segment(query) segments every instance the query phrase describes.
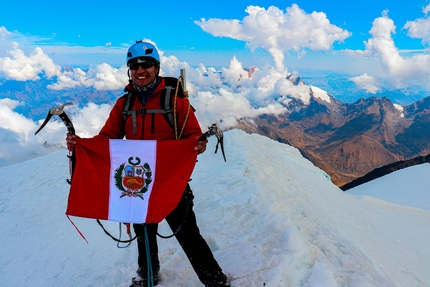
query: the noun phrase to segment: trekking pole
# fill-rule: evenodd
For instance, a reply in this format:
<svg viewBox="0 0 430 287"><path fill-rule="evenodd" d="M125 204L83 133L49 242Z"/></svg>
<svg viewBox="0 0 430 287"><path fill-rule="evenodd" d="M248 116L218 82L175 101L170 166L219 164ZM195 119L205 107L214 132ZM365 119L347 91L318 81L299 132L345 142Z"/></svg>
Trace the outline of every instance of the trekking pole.
<svg viewBox="0 0 430 287"><path fill-rule="evenodd" d="M184 91L184 95L186 93L187 98L188 97L188 93L186 85L186 71L183 67L181 70L180 68L180 76L182 79L183 87Z"/></svg>
<svg viewBox="0 0 430 287"><path fill-rule="evenodd" d="M186 75L184 67L183 69L180 69L180 75L178 79L176 88L175 93L175 95L173 107L174 124L175 134L176 139L180 139L181 136L185 128L186 122L187 122L191 107L191 102L190 104L188 92L186 88ZM182 84L182 90L183 94L187 100L188 102L188 106L186 116L184 121L180 132L178 136L178 134L176 116L176 103L177 95L179 88L181 82Z"/></svg>

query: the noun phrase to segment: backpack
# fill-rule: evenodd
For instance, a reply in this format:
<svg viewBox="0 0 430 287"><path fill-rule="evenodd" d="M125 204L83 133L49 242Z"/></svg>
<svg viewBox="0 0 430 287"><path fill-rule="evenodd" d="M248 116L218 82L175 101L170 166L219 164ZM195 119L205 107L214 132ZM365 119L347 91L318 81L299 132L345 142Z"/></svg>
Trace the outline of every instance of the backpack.
<svg viewBox="0 0 430 287"><path fill-rule="evenodd" d="M123 111L123 121L125 125L127 117L131 115L133 123L133 134L137 134L136 114L148 114L161 113L172 128L174 128L174 117L172 109L172 103L174 96L178 96L185 99L187 93L183 91L182 83L178 84L178 79L173 77L164 77L165 85L160 98L160 105L161 109L148 109L132 110L134 98L130 92L124 95L126 98ZM178 91L175 91L177 87L178 87Z"/></svg>

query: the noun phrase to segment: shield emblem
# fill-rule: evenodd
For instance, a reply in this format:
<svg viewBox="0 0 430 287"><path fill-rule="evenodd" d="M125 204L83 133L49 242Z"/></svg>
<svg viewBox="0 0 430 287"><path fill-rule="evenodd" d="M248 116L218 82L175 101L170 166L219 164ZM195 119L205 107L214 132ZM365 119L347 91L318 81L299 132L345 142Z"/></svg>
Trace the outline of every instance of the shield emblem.
<svg viewBox="0 0 430 287"><path fill-rule="evenodd" d="M143 194L148 191L149 184L152 182L152 172L150 167L148 163L143 164L145 165L140 165L140 158L136 157L137 162L135 163L132 162L132 157L128 159L129 166L124 163L117 168L115 172L115 184L118 189L122 192L120 198L125 196L134 197L140 197L143 201Z"/></svg>

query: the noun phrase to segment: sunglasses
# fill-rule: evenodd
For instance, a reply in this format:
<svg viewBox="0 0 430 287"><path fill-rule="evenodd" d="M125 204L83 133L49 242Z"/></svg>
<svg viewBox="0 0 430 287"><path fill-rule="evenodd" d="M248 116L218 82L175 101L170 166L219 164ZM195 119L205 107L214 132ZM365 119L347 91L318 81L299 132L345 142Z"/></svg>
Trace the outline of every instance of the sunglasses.
<svg viewBox="0 0 430 287"><path fill-rule="evenodd" d="M149 60L142 61L140 60L141 61L136 61L129 64L129 69L132 70L138 70L140 66L143 69L148 69L154 66L154 62Z"/></svg>

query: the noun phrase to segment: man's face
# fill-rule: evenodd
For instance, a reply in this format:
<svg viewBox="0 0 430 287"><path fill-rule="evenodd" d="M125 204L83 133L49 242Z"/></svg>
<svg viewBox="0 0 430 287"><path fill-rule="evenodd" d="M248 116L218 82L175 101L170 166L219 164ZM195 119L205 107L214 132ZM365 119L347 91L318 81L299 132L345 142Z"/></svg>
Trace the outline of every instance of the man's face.
<svg viewBox="0 0 430 287"><path fill-rule="evenodd" d="M130 72L132 80L135 84L141 87L145 87L154 81L159 71L157 66L155 65L148 67L148 64L142 64L137 63L130 65Z"/></svg>

